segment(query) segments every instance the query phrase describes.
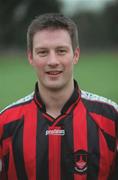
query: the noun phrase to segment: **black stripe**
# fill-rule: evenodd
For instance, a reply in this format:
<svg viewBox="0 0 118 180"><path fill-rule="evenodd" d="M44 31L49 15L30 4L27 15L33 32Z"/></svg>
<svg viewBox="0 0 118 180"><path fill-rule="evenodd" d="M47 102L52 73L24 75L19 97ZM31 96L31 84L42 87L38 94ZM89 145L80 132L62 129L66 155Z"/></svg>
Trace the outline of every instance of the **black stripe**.
<svg viewBox="0 0 118 180"><path fill-rule="evenodd" d="M8 179L8 175L7 171L8 173L9 161L9 153L3 157L4 165L5 176L6 174L5 179L6 180Z"/></svg>
<svg viewBox="0 0 118 180"><path fill-rule="evenodd" d="M72 124L73 116L71 112L70 116L69 114L64 121L64 123L62 127L62 129L65 129L65 136L62 137L62 144L61 161L61 180L74 180L74 174L73 176L74 171L74 167L73 148L74 150L73 145L74 147L73 142L73 122Z"/></svg>
<svg viewBox="0 0 118 180"><path fill-rule="evenodd" d="M13 145L12 143L13 149L13 154L15 163L16 171L18 179L19 180L28 180L27 174L26 173L24 161L23 150L23 133L24 119L22 119L17 126L13 135Z"/></svg>
<svg viewBox="0 0 118 180"><path fill-rule="evenodd" d="M107 180L118 180L118 154L117 152L116 157L115 162L116 160L115 165L115 169L113 175L111 175L111 177Z"/></svg>
<svg viewBox="0 0 118 180"><path fill-rule="evenodd" d="M40 180L38 179L44 180L48 180L49 176L48 178L48 168L49 170L48 165L48 136L45 135L46 131L48 128L48 124L46 119L45 119L40 111L38 111L37 128L36 146L36 180Z"/></svg>
<svg viewBox="0 0 118 180"><path fill-rule="evenodd" d="M110 105L103 102L91 101L84 99L83 100L83 101L89 112L91 112L99 114L104 116L105 117L115 121L117 120L117 114L113 106Z"/></svg>
<svg viewBox="0 0 118 180"><path fill-rule="evenodd" d="M65 104L62 109L61 112L63 115L69 108L69 106L70 108L72 104L73 105L77 100L78 99L80 98L80 94L77 82L74 80L74 90L71 96Z"/></svg>
<svg viewBox="0 0 118 180"><path fill-rule="evenodd" d="M114 153L116 146L116 138L113 137L108 134L102 130L102 132L106 140L109 150L113 151Z"/></svg>
<svg viewBox="0 0 118 180"><path fill-rule="evenodd" d="M35 86L35 90L34 99L35 103L39 106L41 110L46 113L46 108L44 103L41 98L39 91L38 84L38 82L36 82ZM41 106L38 105L40 104Z"/></svg>
<svg viewBox="0 0 118 180"><path fill-rule="evenodd" d="M88 133L87 131L88 135L88 167L87 180L96 180L98 179L99 169L100 151L99 153L99 141L98 128L94 121L89 115L88 113L87 116L87 125Z"/></svg>
<svg viewBox="0 0 118 180"><path fill-rule="evenodd" d="M12 136L19 123L20 120L21 122L21 119L17 119L19 120L15 120L9 123L4 125L4 129L2 139L3 140Z"/></svg>

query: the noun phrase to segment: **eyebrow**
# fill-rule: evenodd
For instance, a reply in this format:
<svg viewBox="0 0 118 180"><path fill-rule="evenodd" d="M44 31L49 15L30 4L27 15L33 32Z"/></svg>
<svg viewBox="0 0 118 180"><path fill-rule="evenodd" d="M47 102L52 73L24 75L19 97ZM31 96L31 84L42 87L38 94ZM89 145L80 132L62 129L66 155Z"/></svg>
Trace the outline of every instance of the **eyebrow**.
<svg viewBox="0 0 118 180"><path fill-rule="evenodd" d="M48 47L42 47L44 46L40 47L36 47L35 50L35 51L40 50L48 49ZM55 49L61 48L65 48L68 49L69 47L65 45L63 45L55 47Z"/></svg>
<svg viewBox="0 0 118 180"><path fill-rule="evenodd" d="M35 50L44 49L48 49L45 47L36 47Z"/></svg>
<svg viewBox="0 0 118 180"><path fill-rule="evenodd" d="M62 46L57 46L57 48L68 48L68 46L64 45Z"/></svg>

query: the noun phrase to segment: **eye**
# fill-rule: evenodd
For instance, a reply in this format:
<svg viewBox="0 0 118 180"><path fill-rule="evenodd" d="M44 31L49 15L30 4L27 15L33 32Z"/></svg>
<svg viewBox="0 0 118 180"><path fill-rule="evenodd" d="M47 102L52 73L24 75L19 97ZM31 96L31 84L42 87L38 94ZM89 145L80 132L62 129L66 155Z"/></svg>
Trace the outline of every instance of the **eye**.
<svg viewBox="0 0 118 180"><path fill-rule="evenodd" d="M46 50L39 50L37 51L37 55L39 55L41 57L45 57L48 53L48 51Z"/></svg>
<svg viewBox="0 0 118 180"><path fill-rule="evenodd" d="M67 52L67 50L65 49L57 49L57 54L61 55L65 55Z"/></svg>

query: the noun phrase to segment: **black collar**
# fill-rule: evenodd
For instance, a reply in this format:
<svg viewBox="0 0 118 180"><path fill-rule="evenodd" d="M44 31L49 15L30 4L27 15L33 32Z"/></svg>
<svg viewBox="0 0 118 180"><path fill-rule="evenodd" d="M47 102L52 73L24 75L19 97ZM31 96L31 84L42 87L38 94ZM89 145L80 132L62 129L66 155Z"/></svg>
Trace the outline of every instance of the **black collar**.
<svg viewBox="0 0 118 180"><path fill-rule="evenodd" d="M69 111L69 109L72 109L70 108L74 106L74 104L75 104L79 101L80 97L80 91L77 83L74 79L74 90L72 94L68 100L63 107L61 111L61 114L63 114ZM35 89L34 98L35 102L40 109L44 112L46 113L46 108L44 103L41 98L38 87L38 81L35 85Z"/></svg>

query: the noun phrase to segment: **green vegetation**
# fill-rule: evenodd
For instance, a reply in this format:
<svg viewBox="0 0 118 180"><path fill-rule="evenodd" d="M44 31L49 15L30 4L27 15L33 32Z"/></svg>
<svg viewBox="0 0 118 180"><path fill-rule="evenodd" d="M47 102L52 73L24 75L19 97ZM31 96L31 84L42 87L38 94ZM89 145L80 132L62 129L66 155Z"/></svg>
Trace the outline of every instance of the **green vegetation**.
<svg viewBox="0 0 118 180"><path fill-rule="evenodd" d="M89 53L83 54L82 52L78 65L75 66L75 77L79 83L80 88L106 97L111 99L114 101L118 102L118 55L114 52L109 52L105 53ZM28 64L27 59L25 56L1 56L0 59L0 110L9 104L26 95L31 93L33 91L35 82L36 81L36 77L32 69Z"/></svg>

